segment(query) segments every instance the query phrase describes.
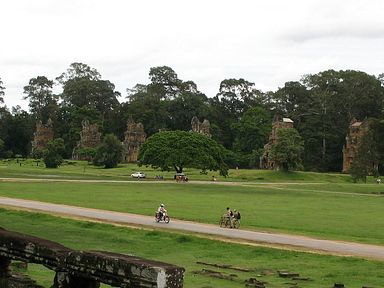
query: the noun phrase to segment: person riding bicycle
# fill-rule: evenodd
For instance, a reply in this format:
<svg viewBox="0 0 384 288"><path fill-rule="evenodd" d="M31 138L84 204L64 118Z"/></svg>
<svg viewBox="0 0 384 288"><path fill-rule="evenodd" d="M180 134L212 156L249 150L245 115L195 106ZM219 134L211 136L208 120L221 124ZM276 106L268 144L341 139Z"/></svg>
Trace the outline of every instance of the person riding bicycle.
<svg viewBox="0 0 384 288"><path fill-rule="evenodd" d="M233 213L229 207L227 207L226 212L226 216L229 218L233 217Z"/></svg>
<svg viewBox="0 0 384 288"><path fill-rule="evenodd" d="M236 226L235 224L236 220L238 222L240 222L241 216L240 212L235 209L234 208L234 212L231 224L233 225L231 226Z"/></svg>
<svg viewBox="0 0 384 288"><path fill-rule="evenodd" d="M240 212L235 209L234 210L233 218L237 220L240 220L241 218Z"/></svg>
<svg viewBox="0 0 384 288"><path fill-rule="evenodd" d="M167 209L166 211L165 206L164 204L160 204L160 206L159 206L157 211L159 216L159 219L164 219L162 218L166 215Z"/></svg>
<svg viewBox="0 0 384 288"><path fill-rule="evenodd" d="M229 222L231 229L232 227L232 225L233 213L229 207L227 207L225 217L226 217L228 222Z"/></svg>
<svg viewBox="0 0 384 288"><path fill-rule="evenodd" d="M230 228L239 228L240 224L240 219L241 217L240 212L235 209L234 210L233 217L231 217L230 222Z"/></svg>

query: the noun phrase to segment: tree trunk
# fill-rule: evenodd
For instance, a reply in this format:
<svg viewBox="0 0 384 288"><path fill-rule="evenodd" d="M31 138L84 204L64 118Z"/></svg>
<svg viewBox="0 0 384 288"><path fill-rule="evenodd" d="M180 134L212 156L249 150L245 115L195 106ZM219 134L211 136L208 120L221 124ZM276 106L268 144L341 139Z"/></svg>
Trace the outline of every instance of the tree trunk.
<svg viewBox="0 0 384 288"><path fill-rule="evenodd" d="M183 171L183 167L182 166L178 166L174 164L175 165L173 165L176 172L177 173L182 173Z"/></svg>

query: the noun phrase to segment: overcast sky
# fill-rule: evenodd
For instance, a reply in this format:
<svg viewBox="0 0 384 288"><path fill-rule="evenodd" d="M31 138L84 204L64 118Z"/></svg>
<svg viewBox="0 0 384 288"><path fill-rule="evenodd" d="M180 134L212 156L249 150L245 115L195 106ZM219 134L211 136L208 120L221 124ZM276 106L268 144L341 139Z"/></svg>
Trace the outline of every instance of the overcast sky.
<svg viewBox="0 0 384 288"><path fill-rule="evenodd" d="M32 0L1 0L0 11L0 76L6 89L4 98L8 108L19 104L23 109L28 109L28 102L22 100L24 87L32 77L43 76L53 79L61 74L74 62L84 63L98 70L103 78L115 84L117 90L125 97L127 88L131 88L138 83L145 84L149 83L148 72L151 67L166 65L174 69L180 79L194 81L200 90L210 98L217 93L221 81L230 78L243 78L254 83L262 91L275 91L287 81L298 81L303 74L316 73L329 69L342 70L350 69L359 70L376 76L384 72L384 0L288 0L150 0Z"/></svg>

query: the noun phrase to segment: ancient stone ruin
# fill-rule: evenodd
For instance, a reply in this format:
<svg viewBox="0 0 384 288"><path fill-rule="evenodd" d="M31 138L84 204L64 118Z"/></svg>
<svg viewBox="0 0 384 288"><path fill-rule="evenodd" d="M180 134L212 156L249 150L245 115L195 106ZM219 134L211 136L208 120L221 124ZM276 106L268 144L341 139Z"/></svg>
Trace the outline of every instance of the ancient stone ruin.
<svg viewBox="0 0 384 288"><path fill-rule="evenodd" d="M145 142L146 138L146 133L144 132L144 128L142 123L137 123L130 117L127 122L127 129L124 134L125 136L123 144L123 153L122 162L127 163L137 162L139 150L141 145Z"/></svg>
<svg viewBox="0 0 384 288"><path fill-rule="evenodd" d="M78 143L73 152L73 154L72 158L75 160L89 160L86 156L82 156L77 153L78 149L89 148L96 148L101 142L101 133L99 132L98 125L96 124L90 124L88 120L83 120L82 123L82 130L80 133L80 139Z"/></svg>
<svg viewBox="0 0 384 288"><path fill-rule="evenodd" d="M350 124L348 133L346 137L346 141L343 150L343 167L342 172L344 173L348 172L353 161L356 156L358 148L360 144L360 141L364 134L369 130L369 126L368 121L358 121L355 119L353 119Z"/></svg>
<svg viewBox="0 0 384 288"><path fill-rule="evenodd" d="M81 251L73 250L54 242L31 236L5 230L0 228L0 287L9 288L17 287L22 288L41 287L37 285L25 284L27 281L20 282L20 278L12 272L10 268L11 261L15 260L30 263L40 264L56 272L53 282L52 288L98 288L101 282L114 287L147 288L151 287L166 288L178 288L183 287L183 281L185 269L177 266L161 262L149 260L133 256L100 251Z"/></svg>
<svg viewBox="0 0 384 288"><path fill-rule="evenodd" d="M204 120L202 123L199 120L196 116L194 116L191 121L191 123L192 131L198 133L211 137L210 128L210 124L209 120L205 119Z"/></svg>
<svg viewBox="0 0 384 288"><path fill-rule="evenodd" d="M279 169L279 167L277 167L276 163L269 158L269 155L272 145L276 143L277 137L277 133L278 129L285 128L293 128L293 121L289 118L283 118L281 119L277 114L274 118L272 125L272 129L271 134L270 134L268 143L264 145L264 149L263 154L260 158L260 168L263 169L268 169L272 170L275 169Z"/></svg>
<svg viewBox="0 0 384 288"><path fill-rule="evenodd" d="M54 139L54 135L53 126L51 119L48 119L47 123L43 125L41 120L37 121L36 126L36 130L34 133L34 135L32 143L32 149L31 154L34 155L41 154L47 147L48 142Z"/></svg>

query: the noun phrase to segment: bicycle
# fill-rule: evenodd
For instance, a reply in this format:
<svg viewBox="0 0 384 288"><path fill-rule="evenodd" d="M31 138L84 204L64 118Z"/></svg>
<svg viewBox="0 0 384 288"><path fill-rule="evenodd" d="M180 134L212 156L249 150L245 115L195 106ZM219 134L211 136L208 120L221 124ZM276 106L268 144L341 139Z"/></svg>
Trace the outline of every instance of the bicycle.
<svg viewBox="0 0 384 288"><path fill-rule="evenodd" d="M235 218L232 218L232 219L226 215L223 215L220 220L219 223L220 227L225 228L234 228L238 229L240 226L240 220Z"/></svg>

